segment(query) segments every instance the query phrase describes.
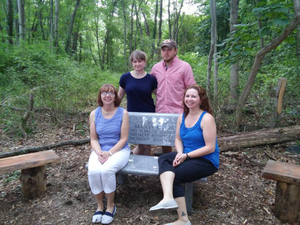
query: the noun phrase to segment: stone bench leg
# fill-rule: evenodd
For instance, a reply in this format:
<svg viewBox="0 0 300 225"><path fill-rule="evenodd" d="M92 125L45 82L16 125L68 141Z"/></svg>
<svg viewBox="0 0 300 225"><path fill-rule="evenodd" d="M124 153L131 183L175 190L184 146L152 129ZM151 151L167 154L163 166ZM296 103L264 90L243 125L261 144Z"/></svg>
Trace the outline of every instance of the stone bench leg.
<svg viewBox="0 0 300 225"><path fill-rule="evenodd" d="M46 187L46 177L45 170L46 172L45 166L39 166L41 167L37 167L26 169L21 170L21 179L20 177L21 183L21 188L23 196L27 198L31 199L39 197L43 197L45 195Z"/></svg>
<svg viewBox="0 0 300 225"><path fill-rule="evenodd" d="M122 185L125 183L128 177L128 175L126 174L118 174L117 172L116 176L117 184Z"/></svg>
<svg viewBox="0 0 300 225"><path fill-rule="evenodd" d="M187 209L188 214L192 214L192 210L193 198L193 190L194 182L189 182L191 183L185 183L185 197Z"/></svg>

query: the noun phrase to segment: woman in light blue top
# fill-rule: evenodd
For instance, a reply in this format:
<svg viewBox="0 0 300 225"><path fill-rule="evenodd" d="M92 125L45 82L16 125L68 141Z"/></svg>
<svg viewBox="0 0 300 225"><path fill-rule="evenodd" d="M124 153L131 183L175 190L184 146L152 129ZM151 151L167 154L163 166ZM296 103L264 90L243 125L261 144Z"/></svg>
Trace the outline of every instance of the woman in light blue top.
<svg viewBox="0 0 300 225"><path fill-rule="evenodd" d="M204 89L198 85L191 85L185 90L183 98L184 113L179 116L177 121L175 145L177 152L166 153L159 157L159 174L163 192L163 199L149 210L168 209L176 208L179 219L171 224L178 225L188 225L192 224L189 220L187 212L184 192L183 183L190 182L212 175L219 169L219 148L217 143L216 126L212 112L205 89Z"/></svg>
<svg viewBox="0 0 300 225"><path fill-rule="evenodd" d="M128 112L119 106L121 101L117 94L117 91L113 85L105 84L99 89L98 100L99 107L90 113L90 131L92 151L89 159L88 168L88 177L91 190L94 195L98 205L97 209L93 216L92 221L94 223L98 223L107 224L111 223L116 212L116 207L114 201L116 186L116 173L124 167L128 162L130 153L130 149L127 142L129 130L129 119ZM103 199L105 193L107 200L107 207L105 213Z"/></svg>

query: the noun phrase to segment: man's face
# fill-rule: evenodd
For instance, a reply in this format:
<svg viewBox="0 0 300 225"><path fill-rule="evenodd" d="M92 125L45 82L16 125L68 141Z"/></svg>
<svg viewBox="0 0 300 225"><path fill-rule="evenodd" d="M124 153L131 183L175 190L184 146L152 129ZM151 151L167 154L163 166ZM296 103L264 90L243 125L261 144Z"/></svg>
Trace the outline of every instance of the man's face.
<svg viewBox="0 0 300 225"><path fill-rule="evenodd" d="M165 62L167 62L167 63L172 61L173 60L177 53L177 49L175 48L171 49L166 46L165 45L162 49L161 47L161 55Z"/></svg>

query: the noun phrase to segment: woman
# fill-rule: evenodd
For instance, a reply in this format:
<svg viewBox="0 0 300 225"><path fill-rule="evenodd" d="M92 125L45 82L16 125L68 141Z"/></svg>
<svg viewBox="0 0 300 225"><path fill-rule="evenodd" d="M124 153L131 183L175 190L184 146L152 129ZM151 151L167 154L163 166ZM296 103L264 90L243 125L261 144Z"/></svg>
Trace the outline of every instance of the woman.
<svg viewBox="0 0 300 225"><path fill-rule="evenodd" d="M205 89L204 89L198 85L191 85L185 90L183 99L184 113L179 116L177 121L175 142L176 152L167 153L159 157L159 171L160 179L163 191L163 198L157 205L153 206L150 210L166 209L177 208L179 219L173 223L168 223L175 225L187 225L191 224L188 218L184 194L184 190L182 183L195 181L201 178L209 176L213 174L218 170L219 164L219 148L217 144L216 130L216 126L212 112Z"/></svg>
<svg viewBox="0 0 300 225"><path fill-rule="evenodd" d="M145 53L139 50L136 50L130 55L129 60L130 63L133 67L133 71L123 74L120 78L119 84L120 84L118 95L122 101L125 94L127 94L127 108L128 112L155 112L155 107L154 102L152 98L152 93L156 93L157 83L156 78L144 71L144 67L146 66L147 57ZM151 146L139 144L133 151L133 154L144 155L150 155Z"/></svg>
<svg viewBox="0 0 300 225"><path fill-rule="evenodd" d="M92 219L92 223L98 223L107 224L111 223L116 212L116 207L114 201L116 186L116 180L115 176L116 172L122 169L128 162L130 153L130 149L127 142L129 130L129 119L128 112L119 106L121 101L118 96L116 88L110 84L105 84L99 89L98 100L99 107L90 113L90 131L92 151L88 163L88 177L91 190L94 195L98 205L97 209ZM105 193L107 200L107 207L105 213L103 199Z"/></svg>

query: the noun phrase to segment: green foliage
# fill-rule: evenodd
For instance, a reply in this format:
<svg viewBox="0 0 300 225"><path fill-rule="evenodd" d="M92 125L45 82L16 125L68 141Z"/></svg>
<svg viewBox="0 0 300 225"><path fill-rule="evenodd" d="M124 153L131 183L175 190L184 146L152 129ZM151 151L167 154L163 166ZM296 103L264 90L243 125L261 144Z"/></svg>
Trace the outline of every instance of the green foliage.
<svg viewBox="0 0 300 225"><path fill-rule="evenodd" d="M13 180L18 180L20 176L21 172L20 170L16 170L16 171L9 173L3 181L6 183L8 183Z"/></svg>
<svg viewBox="0 0 300 225"><path fill-rule="evenodd" d="M82 65L66 57L59 57L46 48L42 45L25 45L21 47L2 44L2 48L3 55L0 66L1 74L1 82L0 86L1 102L6 106L0 108L1 114L1 127L8 135L15 132L19 133L18 127L21 122L22 116L28 107L28 96L31 91L34 95L34 109L48 109L55 122L61 120L64 113L82 111L91 103L96 102L97 94L100 87L105 83L111 83L118 87L119 74L108 71L101 71L98 67ZM11 110L10 107L23 108L25 111L19 111ZM10 54L5 53L9 50Z"/></svg>

